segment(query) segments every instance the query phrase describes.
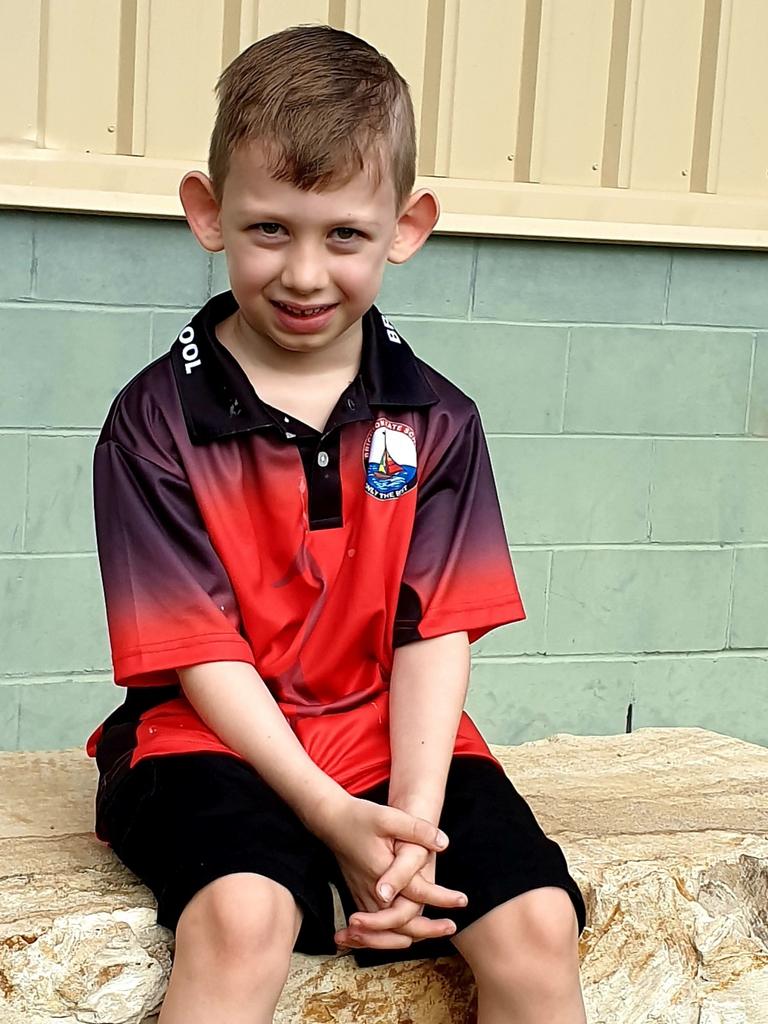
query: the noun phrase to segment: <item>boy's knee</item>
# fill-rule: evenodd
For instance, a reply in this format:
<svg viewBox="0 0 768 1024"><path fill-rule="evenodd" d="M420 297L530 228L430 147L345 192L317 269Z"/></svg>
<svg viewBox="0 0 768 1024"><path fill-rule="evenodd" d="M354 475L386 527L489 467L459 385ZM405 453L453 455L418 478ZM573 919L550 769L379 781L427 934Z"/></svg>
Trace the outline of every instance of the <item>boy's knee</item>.
<svg viewBox="0 0 768 1024"><path fill-rule="evenodd" d="M270 972L287 972L293 947L301 922L301 912L292 894L283 886L264 876L253 873L233 873L216 879L197 892L183 911L176 930L177 952L180 945L192 954L197 950L208 962L215 961L218 968L234 970L241 966L253 971L257 966Z"/></svg>
<svg viewBox="0 0 768 1024"><path fill-rule="evenodd" d="M475 930L470 947L462 950L477 977L494 986L511 986L515 988L531 983L539 985L546 976L556 985L560 967L571 969L573 960L578 958L578 923L571 899L563 888L543 887L528 891L489 912L480 929ZM461 932L457 943L461 947Z"/></svg>

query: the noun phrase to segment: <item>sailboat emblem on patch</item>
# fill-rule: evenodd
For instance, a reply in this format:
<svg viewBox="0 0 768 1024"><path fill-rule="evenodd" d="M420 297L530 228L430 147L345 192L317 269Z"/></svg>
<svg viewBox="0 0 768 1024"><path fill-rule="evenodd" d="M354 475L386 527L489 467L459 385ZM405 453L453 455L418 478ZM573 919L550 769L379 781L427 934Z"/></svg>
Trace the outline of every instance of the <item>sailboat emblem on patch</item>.
<svg viewBox="0 0 768 1024"><path fill-rule="evenodd" d="M399 498L413 488L416 482L417 470L416 438L413 428L407 424L380 418L375 423L364 442L363 457L366 473L365 491L374 498L385 500Z"/></svg>

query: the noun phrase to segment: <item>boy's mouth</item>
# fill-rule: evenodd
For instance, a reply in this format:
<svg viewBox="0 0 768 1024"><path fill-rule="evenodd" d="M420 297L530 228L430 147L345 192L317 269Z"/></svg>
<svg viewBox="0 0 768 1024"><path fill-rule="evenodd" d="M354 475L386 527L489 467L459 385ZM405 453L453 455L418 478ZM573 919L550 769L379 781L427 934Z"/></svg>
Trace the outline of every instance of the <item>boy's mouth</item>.
<svg viewBox="0 0 768 1024"><path fill-rule="evenodd" d="M319 316L334 308L336 304L327 304L311 306L302 306L281 302L274 300L270 300L272 305L292 316L303 318L309 318Z"/></svg>
<svg viewBox="0 0 768 1024"><path fill-rule="evenodd" d="M333 321L338 304L300 305L270 300L274 310L276 319L282 330L294 334L314 334L324 331Z"/></svg>

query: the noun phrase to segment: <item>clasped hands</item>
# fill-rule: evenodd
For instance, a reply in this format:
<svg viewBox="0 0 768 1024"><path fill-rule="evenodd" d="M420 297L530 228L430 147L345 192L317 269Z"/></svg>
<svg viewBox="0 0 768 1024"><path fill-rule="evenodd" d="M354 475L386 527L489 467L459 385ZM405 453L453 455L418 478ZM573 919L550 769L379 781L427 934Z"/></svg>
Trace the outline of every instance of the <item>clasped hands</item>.
<svg viewBox="0 0 768 1024"><path fill-rule="evenodd" d="M434 824L398 809L351 796L337 814L329 831L322 837L333 852L352 895L359 910L350 916L348 926L335 934L335 941L341 946L380 948L404 948L419 940L455 934L455 924L447 918L432 920L421 915L425 903L444 908L466 906L466 894L435 885L436 854L447 846L447 838Z"/></svg>

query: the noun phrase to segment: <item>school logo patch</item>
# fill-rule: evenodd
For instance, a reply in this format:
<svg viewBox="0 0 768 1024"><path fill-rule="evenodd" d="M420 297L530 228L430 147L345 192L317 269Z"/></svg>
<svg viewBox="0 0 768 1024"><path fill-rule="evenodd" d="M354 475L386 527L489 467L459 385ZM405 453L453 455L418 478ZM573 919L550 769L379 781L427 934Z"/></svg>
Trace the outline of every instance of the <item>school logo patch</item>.
<svg viewBox="0 0 768 1024"><path fill-rule="evenodd" d="M417 458L415 433L408 424L381 418L375 422L366 439L363 450L363 459L366 472L365 490L372 497L383 500L399 498L414 487L417 475Z"/></svg>

